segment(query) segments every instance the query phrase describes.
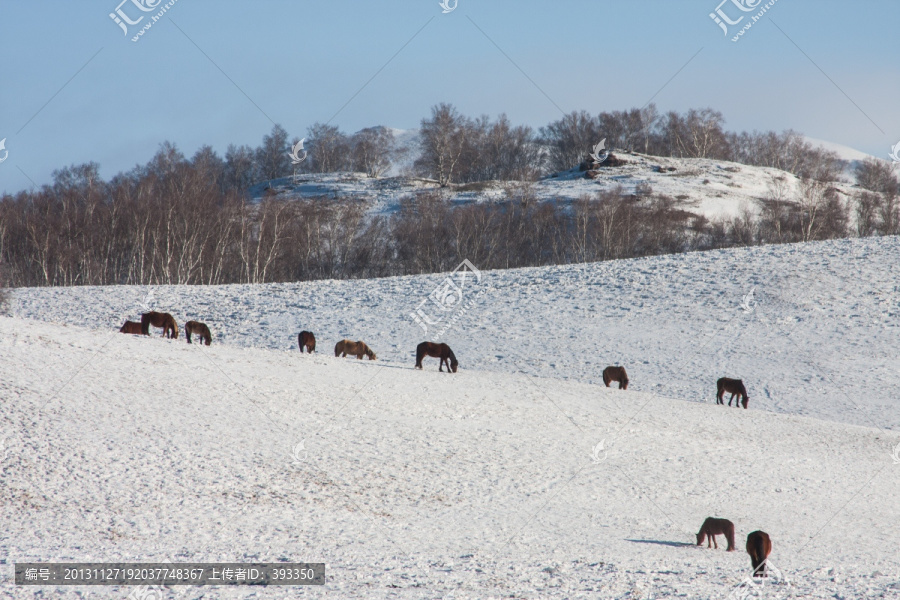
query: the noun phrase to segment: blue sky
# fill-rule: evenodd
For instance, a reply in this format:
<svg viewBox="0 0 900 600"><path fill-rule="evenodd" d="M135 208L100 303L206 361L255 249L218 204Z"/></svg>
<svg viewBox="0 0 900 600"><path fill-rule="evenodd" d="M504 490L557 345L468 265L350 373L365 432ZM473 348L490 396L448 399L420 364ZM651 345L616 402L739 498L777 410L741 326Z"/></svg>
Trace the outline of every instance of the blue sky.
<svg viewBox="0 0 900 600"><path fill-rule="evenodd" d="M437 102L451 102L468 116L507 114L513 122L539 127L571 110L603 111L643 106L652 98L661 111L711 106L725 114L728 129L793 129L883 157L900 138L900 1L778 0L736 44L729 39L755 12L743 13L729 0L720 8L732 20L748 15L726 35L709 17L721 0L538 1L459 0L454 11L443 15L438 0L341 1L179 0L135 43L131 38L150 16L124 33L109 16L122 0L37 1L0 0L0 139L6 138L7 159L0 164L0 192L12 192L49 182L54 168L95 160L105 177L147 161L164 141L172 141L188 156L205 143L223 154L229 143L257 145L275 121L300 138L312 122L332 120L348 132L376 124L413 129ZM127 0L120 8L132 21L144 13ZM755 5L759 0L733 0Z"/></svg>

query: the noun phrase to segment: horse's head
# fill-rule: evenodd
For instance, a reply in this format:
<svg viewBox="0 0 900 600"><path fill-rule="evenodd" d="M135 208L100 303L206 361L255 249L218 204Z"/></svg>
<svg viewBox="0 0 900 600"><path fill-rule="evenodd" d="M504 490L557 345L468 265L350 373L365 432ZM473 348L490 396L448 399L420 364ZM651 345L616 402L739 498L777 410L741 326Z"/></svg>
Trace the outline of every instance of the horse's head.
<svg viewBox="0 0 900 600"><path fill-rule="evenodd" d="M747 409L749 400L748 396L744 395L742 398L742 404L744 409Z"/></svg>
<svg viewBox="0 0 900 600"><path fill-rule="evenodd" d="M451 372L456 373L458 369L458 361L455 359L451 359L450 366Z"/></svg>
<svg viewBox="0 0 900 600"><path fill-rule="evenodd" d="M697 542L698 546L702 545L703 542L705 538L705 534L701 531L701 532L696 534Z"/></svg>
<svg viewBox="0 0 900 600"><path fill-rule="evenodd" d="M367 357L371 360L375 360L377 359L376 355L372 350L367 348L366 353Z"/></svg>

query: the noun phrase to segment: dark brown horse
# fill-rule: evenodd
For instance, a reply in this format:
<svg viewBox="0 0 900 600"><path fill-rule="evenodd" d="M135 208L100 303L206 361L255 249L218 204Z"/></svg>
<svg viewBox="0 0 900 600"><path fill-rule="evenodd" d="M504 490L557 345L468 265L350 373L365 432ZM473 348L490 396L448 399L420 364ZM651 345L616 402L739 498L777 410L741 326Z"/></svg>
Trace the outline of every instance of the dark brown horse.
<svg viewBox="0 0 900 600"><path fill-rule="evenodd" d="M739 407L740 402L743 406L747 410L749 398L745 387L742 380L723 377L717 380L717 404L724 404L723 396L727 392L731 394L729 401L729 406L737 394L739 401L735 403L735 407Z"/></svg>
<svg viewBox="0 0 900 600"><path fill-rule="evenodd" d="M187 341L190 345L192 342L191 337L193 333L199 336L201 344L205 343L208 347L211 343L211 334L207 325L201 322L193 321L188 321L185 325L185 333Z"/></svg>
<svg viewBox="0 0 900 600"><path fill-rule="evenodd" d="M614 381L619 382L619 389L627 389L629 381L627 374L623 366L610 366L603 370L603 380L606 387L610 387L610 383Z"/></svg>
<svg viewBox="0 0 900 600"><path fill-rule="evenodd" d="M727 551L735 551L734 536L735 531L733 523L726 519L708 517L704 522L697 536L697 546L702 545L704 539L707 539L708 547L714 546L717 550L717 543L714 536L724 534L728 544Z"/></svg>
<svg viewBox="0 0 900 600"><path fill-rule="evenodd" d="M307 331L303 331L298 334L298 344L302 354L305 348L308 353L313 353L315 350L316 342L315 337L312 332Z"/></svg>
<svg viewBox="0 0 900 600"><path fill-rule="evenodd" d="M141 323L142 334L149 335L149 327L151 326L163 329L163 336L177 339L179 331L176 321L169 313L162 313L154 311L142 314Z"/></svg>
<svg viewBox="0 0 900 600"><path fill-rule="evenodd" d="M335 357L341 356L354 355L361 360L363 356L367 356L371 360L376 360L376 355L364 342L360 341L355 342L345 339L338 342L335 347Z"/></svg>
<svg viewBox="0 0 900 600"><path fill-rule="evenodd" d="M141 323L126 320L122 327L118 330L123 333L139 335L143 334Z"/></svg>
<svg viewBox="0 0 900 600"><path fill-rule="evenodd" d="M768 534L762 531L757 530L749 534L747 538L746 549L751 559L754 577L766 577L766 562L767 558L771 552L772 546L770 538Z"/></svg>
<svg viewBox="0 0 900 600"><path fill-rule="evenodd" d="M456 373L458 369L458 362L454 354L450 348L446 343L422 342L417 347L415 368L422 369L422 361L425 356L440 358L439 371L443 372L443 366L446 362L448 368L448 372Z"/></svg>

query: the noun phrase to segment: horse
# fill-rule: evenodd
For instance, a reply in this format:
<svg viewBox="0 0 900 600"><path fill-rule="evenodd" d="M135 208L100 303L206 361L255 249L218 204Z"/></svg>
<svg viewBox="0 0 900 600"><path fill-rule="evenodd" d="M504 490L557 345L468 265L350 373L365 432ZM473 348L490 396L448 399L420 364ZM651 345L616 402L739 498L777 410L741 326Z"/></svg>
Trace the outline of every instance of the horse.
<svg viewBox="0 0 900 600"><path fill-rule="evenodd" d="M205 343L208 347L211 343L211 334L207 325L201 322L193 321L188 321L185 325L185 333L188 344L192 344L191 335L194 334L199 335L201 344Z"/></svg>
<svg viewBox="0 0 900 600"><path fill-rule="evenodd" d="M767 577L766 570L766 562L767 558L771 552L772 546L769 535L763 531L757 530L749 534L747 538L746 549L751 559L754 577Z"/></svg>
<svg viewBox="0 0 900 600"><path fill-rule="evenodd" d="M312 332L307 331L303 331L298 334L298 344L302 354L305 348L308 353L313 353L315 350L316 342L315 337Z"/></svg>
<svg viewBox="0 0 900 600"><path fill-rule="evenodd" d="M749 398L745 387L742 380L723 377L717 380L717 404L724 404L723 396L727 392L732 394L729 400L729 406L731 406L731 402L737 394L739 400L735 402L735 407L739 407L739 401L743 406L747 410Z"/></svg>
<svg viewBox="0 0 900 600"><path fill-rule="evenodd" d="M726 519L708 517L704 522L698 534L697 532L697 545L701 546L704 539L707 539L708 547L714 546L717 550L717 543L715 539L717 535L724 534L728 544L727 551L735 551L734 536L734 526L732 522Z"/></svg>
<svg viewBox="0 0 900 600"><path fill-rule="evenodd" d="M625 368L620 366L609 366L603 370L603 380L606 387L610 387L610 383L614 381L619 382L619 389L627 389L629 381Z"/></svg>
<svg viewBox="0 0 900 600"><path fill-rule="evenodd" d="M177 339L179 331L176 321L169 313L163 313L153 311L142 314L141 321L142 334L149 335L149 327L151 326L163 329L163 336Z"/></svg>
<svg viewBox="0 0 900 600"><path fill-rule="evenodd" d="M445 343L423 342L417 345L415 368L423 369L422 361L425 356L440 358L439 371L443 372L443 365L446 363L448 367L448 372L456 373L458 369L458 362L450 347Z"/></svg>
<svg viewBox="0 0 900 600"><path fill-rule="evenodd" d="M335 356L345 357L348 355L355 355L360 361L364 355L368 357L369 360L376 360L376 355L364 342L360 341L355 342L345 339L338 342L335 347Z"/></svg>
<svg viewBox="0 0 900 600"><path fill-rule="evenodd" d="M118 330L123 333L139 335L143 334L141 323L126 320L122 327Z"/></svg>

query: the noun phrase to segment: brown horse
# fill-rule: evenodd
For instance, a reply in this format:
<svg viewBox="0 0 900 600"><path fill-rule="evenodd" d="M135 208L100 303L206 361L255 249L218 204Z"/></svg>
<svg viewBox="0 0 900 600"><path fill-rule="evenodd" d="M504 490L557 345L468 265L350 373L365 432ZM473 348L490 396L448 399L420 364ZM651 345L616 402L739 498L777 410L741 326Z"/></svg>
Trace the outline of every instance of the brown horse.
<svg viewBox="0 0 900 600"><path fill-rule="evenodd" d="M122 333L125 333L139 335L143 334L141 323L126 320L122 327L118 330Z"/></svg>
<svg viewBox="0 0 900 600"><path fill-rule="evenodd" d="M141 322L142 334L149 335L149 327L151 326L163 329L163 336L177 339L179 331L176 321L169 313L162 313L154 311L142 314Z"/></svg>
<svg viewBox="0 0 900 600"><path fill-rule="evenodd" d="M603 370L603 380L606 387L610 387L610 383L614 381L619 382L619 389L627 389L629 381L627 374L623 366L610 366Z"/></svg>
<svg viewBox="0 0 900 600"><path fill-rule="evenodd" d="M422 369L422 361L425 356L440 358L439 371L443 372L443 366L446 362L448 369L447 373L456 373L458 369L458 362L454 354L450 348L446 343L422 342L417 347L415 368Z"/></svg>
<svg viewBox="0 0 900 600"><path fill-rule="evenodd" d="M201 322L193 321L188 321L185 325L185 333L187 341L190 345L192 343L190 335L195 334L199 336L201 344L205 343L208 347L211 343L211 334L207 325Z"/></svg>
<svg viewBox="0 0 900 600"><path fill-rule="evenodd" d="M732 522L726 519L708 517L704 522L697 536L697 546L702 545L704 539L707 539L708 547L714 546L717 550L717 543L715 539L717 535L724 534L728 544L727 551L735 551L734 536L734 526Z"/></svg>
<svg viewBox="0 0 900 600"><path fill-rule="evenodd" d="M338 342L335 347L335 356L345 357L348 355L355 355L360 361L363 356L367 356L370 360L376 360L376 355L364 342L360 341L355 342L345 339Z"/></svg>
<svg viewBox="0 0 900 600"><path fill-rule="evenodd" d="M298 334L298 344L302 354L305 348L309 354L315 351L316 342L315 337L312 332L307 331L303 331Z"/></svg>
<svg viewBox="0 0 900 600"><path fill-rule="evenodd" d="M751 559L754 577L767 577L766 572L766 562L767 558L771 552L772 546L769 535L763 531L757 530L749 534L747 538L746 549Z"/></svg>
<svg viewBox="0 0 900 600"><path fill-rule="evenodd" d="M729 400L729 406L731 406L731 402L737 394L739 400L735 403L735 407L739 407L739 401L743 406L747 410L749 398L745 387L742 380L723 377L717 380L717 404L724 404L723 396L727 392L732 394Z"/></svg>

